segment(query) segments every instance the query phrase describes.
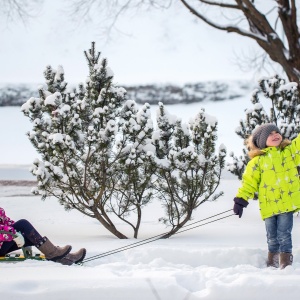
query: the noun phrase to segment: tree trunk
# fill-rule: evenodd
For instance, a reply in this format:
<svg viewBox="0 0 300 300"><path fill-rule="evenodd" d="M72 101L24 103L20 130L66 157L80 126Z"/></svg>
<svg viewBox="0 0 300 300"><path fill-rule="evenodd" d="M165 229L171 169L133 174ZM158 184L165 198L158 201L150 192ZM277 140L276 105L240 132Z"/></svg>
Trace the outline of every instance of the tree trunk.
<svg viewBox="0 0 300 300"><path fill-rule="evenodd" d="M286 75L289 80L298 83L300 76L300 35L297 20L297 9L295 0L288 1L286 0L277 0L270 4L270 11L276 7L277 9L277 16L276 21L268 19L269 15L262 13L259 9L259 4L254 1L248 0L235 0L235 4L227 4L222 1L198 0L200 2L208 6L221 8L224 12L224 16L226 12L239 13L243 16L238 19L236 23L226 24L221 24L218 20L210 19L205 12L205 10L201 11L201 9L205 5L200 5L196 8L190 4L189 0L180 0L185 7L195 16L210 26L219 30L226 31L229 33L233 32L242 36L255 40L260 47L267 53L271 60L279 64L283 69ZM239 27L239 21L247 21L250 28ZM280 27L283 29L283 33L278 31ZM279 22L281 26L278 26Z"/></svg>
<svg viewBox="0 0 300 300"><path fill-rule="evenodd" d="M184 220L178 224L173 228L166 234L161 237L161 239L165 239L170 237L176 233L191 219L192 211L190 211L186 216Z"/></svg>
<svg viewBox="0 0 300 300"><path fill-rule="evenodd" d="M96 219L109 231L114 235L120 239L127 239L127 237L116 229L116 228L111 222L111 224L106 221L97 210L98 209L94 209L93 211Z"/></svg>

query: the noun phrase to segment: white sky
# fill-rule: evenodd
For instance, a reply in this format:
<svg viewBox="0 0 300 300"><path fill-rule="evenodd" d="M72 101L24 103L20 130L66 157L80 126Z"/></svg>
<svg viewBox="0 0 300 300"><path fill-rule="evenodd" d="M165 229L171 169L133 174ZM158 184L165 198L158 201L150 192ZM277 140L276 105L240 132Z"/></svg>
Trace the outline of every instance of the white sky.
<svg viewBox="0 0 300 300"><path fill-rule="evenodd" d="M237 54L248 54L258 49L255 43L245 38L236 35L218 31L194 20L191 14L181 5L165 11L155 10L151 12L145 12L121 18L118 27L128 35L113 34L113 40L108 43L106 38L100 35L99 29L91 23L87 24L73 23L63 11L65 1L52 0L46 0L37 18L33 19L25 28L22 23L5 25L2 20L0 24L1 36L0 59L0 83L24 83L44 83L43 72L48 63L55 69L58 65L63 65L67 82L78 83L85 80L88 70L83 52L89 48L91 41L96 41L97 48L109 61L109 65L115 73L115 82L122 84L153 83L182 83L209 80L219 80L254 79L253 71L246 73L242 72L234 62Z"/></svg>

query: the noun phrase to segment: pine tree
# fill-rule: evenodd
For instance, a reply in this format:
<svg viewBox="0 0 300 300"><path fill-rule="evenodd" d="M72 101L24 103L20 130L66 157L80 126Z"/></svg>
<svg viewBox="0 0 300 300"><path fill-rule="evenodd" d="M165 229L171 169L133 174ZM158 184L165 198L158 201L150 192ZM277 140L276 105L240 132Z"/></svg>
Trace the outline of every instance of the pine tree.
<svg viewBox="0 0 300 300"><path fill-rule="evenodd" d="M219 186L221 171L224 167L225 161L226 151L225 147L221 147L218 154L215 154L215 145L217 137L217 123L216 119L208 115L202 110L191 123L189 127L181 121L167 113L162 103L160 103L158 114L158 131L156 135L156 142L158 155L157 166L158 179L156 184L158 195L164 206L166 211L166 217L159 219L167 225L171 225L171 230L163 238L168 238L182 228L192 217L192 212L202 204L208 201L213 201L219 198L223 194L222 192L216 193L216 188Z"/></svg>
<svg viewBox="0 0 300 300"><path fill-rule="evenodd" d="M141 160L145 160L148 154L143 149L151 137L152 125L147 114L149 107L144 108L140 111L128 109L128 101L126 102L126 92L124 88L115 86L112 81L113 75L107 64L107 59L100 60L100 53L95 51L95 45L93 42L91 49L85 53L89 68L89 76L85 84L80 84L78 88L67 92L67 84L64 80L64 72L62 66L55 70L48 66L44 73L46 81L46 88L41 87L39 91L40 98L30 98L22 107L23 113L30 118L34 128L27 134L36 150L40 153L41 159L35 159L31 172L37 177L38 185L33 192L37 194L42 194L43 199L49 196L55 196L66 209L75 209L88 216L96 219L107 229L119 238L127 238L115 226L110 216L112 212L127 223L126 216L133 211L137 212L139 225L141 217L140 207L148 203L150 196L148 184L152 173L147 170L151 167L149 162L147 166L142 166ZM135 181L136 177L142 172L148 173L148 177L141 177L141 181ZM115 208L114 199L119 199L119 210ZM133 193L132 197L125 196L118 198L121 191L125 195ZM131 225L136 229L134 235L137 236L138 226ZM125 174L120 166L126 164Z"/></svg>
<svg viewBox="0 0 300 300"><path fill-rule="evenodd" d="M292 140L300 133L300 102L297 82L291 82L287 83L277 75L270 78L265 78L259 81L259 88L255 90L252 95L251 101L253 105L252 108L245 111L246 115L245 119L240 121L240 125L236 130L237 135L246 140L257 126L270 122L276 124L285 138ZM230 153L232 160L227 166L228 170L240 179L249 160L247 153L249 149L243 148L243 155L239 157L235 156L233 152ZM260 97L262 94L269 102L270 110L268 115L262 104Z"/></svg>
<svg viewBox="0 0 300 300"><path fill-rule="evenodd" d="M132 227L134 231L134 237L137 238L142 216L142 208L148 204L152 200L154 175L156 169L154 161L154 153L155 149L152 143L153 124L151 118L150 105L146 104L138 111L135 101L128 100L124 106L120 116L121 119L119 124L121 128L122 135L120 136L120 140L116 143L116 147L126 154L119 159L115 167L113 180L114 184L113 193L110 202L110 209L121 219ZM137 214L136 225L126 219L133 210Z"/></svg>

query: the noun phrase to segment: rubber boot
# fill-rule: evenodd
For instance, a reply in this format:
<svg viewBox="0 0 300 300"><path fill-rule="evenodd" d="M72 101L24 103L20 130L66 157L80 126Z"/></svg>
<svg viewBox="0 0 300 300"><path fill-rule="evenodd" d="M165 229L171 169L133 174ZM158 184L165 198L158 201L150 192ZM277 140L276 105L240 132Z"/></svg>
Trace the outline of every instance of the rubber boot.
<svg viewBox="0 0 300 300"><path fill-rule="evenodd" d="M286 267L290 265L292 265L293 260L293 256L292 253L280 253L279 259L280 265L280 269L284 269Z"/></svg>
<svg viewBox="0 0 300 300"><path fill-rule="evenodd" d="M278 268L279 266L279 253L276 253L268 252L267 267L273 267Z"/></svg>
<svg viewBox="0 0 300 300"><path fill-rule="evenodd" d="M71 265L75 263L76 264L82 261L83 261L84 258L86 254L86 249L84 248L82 248L76 252L67 254L67 255L57 260L56 262L58 262L64 265Z"/></svg>
<svg viewBox="0 0 300 300"><path fill-rule="evenodd" d="M65 256L71 251L72 247L69 245L63 246L65 247L54 246L48 238L44 237L44 242L36 247L44 254L46 259L53 261L56 261L61 258Z"/></svg>

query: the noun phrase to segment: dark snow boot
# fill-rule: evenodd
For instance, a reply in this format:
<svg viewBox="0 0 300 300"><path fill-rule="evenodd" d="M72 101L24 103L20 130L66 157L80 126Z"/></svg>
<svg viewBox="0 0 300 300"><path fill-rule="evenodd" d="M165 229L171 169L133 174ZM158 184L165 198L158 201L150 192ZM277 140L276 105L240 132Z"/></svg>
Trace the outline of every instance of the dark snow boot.
<svg viewBox="0 0 300 300"><path fill-rule="evenodd" d="M84 248L82 248L76 252L67 254L67 255L55 261L65 265L71 265L75 263L76 264L84 260L86 253L86 249Z"/></svg>
<svg viewBox="0 0 300 300"><path fill-rule="evenodd" d="M280 253L279 259L280 265L280 269L284 269L286 267L290 265L292 265L293 260L293 256L292 253Z"/></svg>
<svg viewBox="0 0 300 300"><path fill-rule="evenodd" d="M268 252L267 267L273 267L278 268L279 266L279 253L276 253Z"/></svg>
<svg viewBox="0 0 300 300"><path fill-rule="evenodd" d="M72 247L69 245L63 246L65 247L54 246L50 241L48 238L44 237L43 239L44 241L43 243L36 246L45 256L45 258L52 261L56 261L61 258L65 256L71 251Z"/></svg>

